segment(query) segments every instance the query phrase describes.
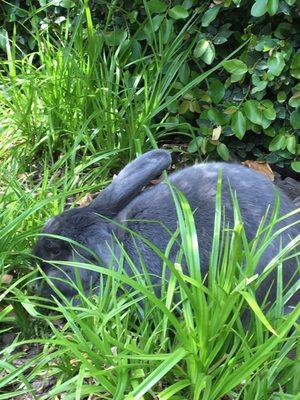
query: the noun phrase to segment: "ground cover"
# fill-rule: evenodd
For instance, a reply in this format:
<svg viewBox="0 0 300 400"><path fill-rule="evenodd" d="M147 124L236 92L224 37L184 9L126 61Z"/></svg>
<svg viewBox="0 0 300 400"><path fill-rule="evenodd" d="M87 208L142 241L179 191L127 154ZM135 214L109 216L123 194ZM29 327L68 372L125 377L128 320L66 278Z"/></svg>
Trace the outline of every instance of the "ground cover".
<svg viewBox="0 0 300 400"><path fill-rule="evenodd" d="M67 23L56 36L49 32L40 35L40 29L33 30L34 51L19 56L17 36L12 33L5 43L6 56L1 60L0 203L0 320L1 324L0 399L152 399L298 399L300 390L299 337L299 306L288 316L282 316L282 309L288 296L280 285L281 264L284 253L273 264L278 270L278 303L268 311L259 309L255 301L255 277L247 283L235 260L247 267L255 261L260 247L243 241L243 229L237 211L234 231L228 232L221 230L221 219L217 219L211 277L200 276L197 253L191 245L195 239L192 214L183 198L178 206L181 236L185 239L182 250L189 260L190 280L180 274L180 262L173 266L171 282L164 286L161 297L157 298L146 275L134 280L123 274L104 271L109 277L99 296L88 297L81 293L82 305L73 306L62 298L58 300L42 299L33 289L37 268L31 250L44 221L66 208L89 201L86 195L97 192L106 185L125 163L139 153L156 145L169 144L182 155L177 165L194 162L188 144L195 139L195 132L176 110L172 114L172 105L186 100L194 104L188 94L223 66L224 58L218 58L215 64L185 82L183 78L186 63L193 57L197 40L186 46L186 31L195 29L195 18L179 18L181 26L175 37L158 34L155 24L159 21L148 6L148 34L153 37L144 53L132 50L139 42L138 38L116 40L115 46L108 46L98 31L90 9L85 1L74 21L69 14L72 30ZM245 44L241 44L224 56L239 59ZM250 309L250 322L246 329L241 320L245 308ZM200 159L207 155L197 148L194 154ZM219 141L220 156L228 153ZM293 146L289 145L292 155L289 160L296 160ZM210 282L207 289L201 284L203 280ZM175 22L176 8L170 18ZM198 15L203 18L205 8ZM124 294L116 296L121 288Z"/></svg>

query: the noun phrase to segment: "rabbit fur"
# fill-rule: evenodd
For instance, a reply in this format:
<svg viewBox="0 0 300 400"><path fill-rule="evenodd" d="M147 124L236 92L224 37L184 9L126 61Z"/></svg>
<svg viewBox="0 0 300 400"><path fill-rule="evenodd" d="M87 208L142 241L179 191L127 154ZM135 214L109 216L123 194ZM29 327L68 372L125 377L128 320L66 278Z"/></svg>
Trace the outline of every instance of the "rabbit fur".
<svg viewBox="0 0 300 400"><path fill-rule="evenodd" d="M176 209L169 185L164 182L143 190L146 185L171 165L171 154L165 150L159 149L148 152L134 160L125 167L107 188L103 190L91 204L83 208L76 208L68 210L48 221L44 227L43 233L66 237L91 250L94 255L82 248L74 246L65 240L41 235L37 241L34 251L44 272L67 298L72 298L77 292L75 288L59 279L69 279L76 282L74 270L67 262L71 261L95 263L95 254L101 261L103 266L117 268L113 261L112 248L117 256L120 252L118 242L122 245L137 267L141 270L139 258L141 255L154 285L159 285L162 268L162 260L145 242L131 234L129 229L148 239L163 252L170 239L170 232L174 232L178 225ZM232 193L236 192L247 237L250 242L254 237L262 219L270 206L269 216L274 206L276 195L279 190L263 175L241 165L213 162L187 167L169 175L168 180L170 184L184 193L194 213L200 256L202 277L208 272L210 252L214 228L216 188L219 170L222 169L222 208L229 226L233 227L233 216ZM295 226L289 228L272 241L261 257L255 272L260 273L272 258L285 246L300 233L299 213L276 224L276 230L295 221ZM262 283L256 293L258 300L262 301L270 289L269 301L276 299L276 268ZM294 257L283 264L283 284L294 283L299 277L299 266ZM84 289L88 290L98 284L99 273L79 267L79 272ZM294 210L294 204L281 192L280 215L284 215ZM42 289L42 294L47 297L55 294L47 283ZM171 249L170 259L174 261L180 245L176 242ZM299 290L289 301L289 306L295 306L299 301ZM50 263L54 260L67 261L61 269ZM187 274L187 267L183 264L183 271ZM131 273L130 269L125 263L125 268Z"/></svg>

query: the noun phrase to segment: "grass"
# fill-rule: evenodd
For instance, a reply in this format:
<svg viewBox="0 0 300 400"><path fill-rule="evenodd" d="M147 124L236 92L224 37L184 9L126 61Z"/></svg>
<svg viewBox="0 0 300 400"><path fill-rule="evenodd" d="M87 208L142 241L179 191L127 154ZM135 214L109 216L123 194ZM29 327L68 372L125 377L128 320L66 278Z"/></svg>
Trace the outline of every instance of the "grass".
<svg viewBox="0 0 300 400"><path fill-rule="evenodd" d="M255 300L255 289L258 279L253 273L262 249L272 237L271 228L263 241L259 241L259 235L267 227L261 226L257 240L247 243L236 201L235 206L235 224L232 230L223 230L220 194L217 198L214 241L210 269L207 277L202 276L192 212L183 195L174 193L178 215L179 227L162 257L165 269L171 269L170 281L163 283L160 296L155 293L146 272L133 278L120 271L107 270L95 265L79 265L83 268L97 270L107 277L105 286L101 281L99 295L87 296L80 292L81 304L75 307L62 297L57 300L39 298L30 288L37 278L37 267L31 255L31 249L41 227L48 218L62 211L65 205L76 205L85 194L102 189L122 165L141 151L156 145L161 135L185 130L183 126L159 118L161 111L206 77L209 72L201 75L176 94L172 89L177 80L179 68L192 50L183 46L184 31L194 23L194 19L187 22L175 43L166 42L159 35L137 56L133 59L126 37L117 47L108 47L93 25L86 3L72 32L63 31L61 36L54 38L48 33L33 32L38 45L37 53L18 58L15 35L7 41L7 59L0 62L1 101L0 174L0 334L14 332L14 340L0 350L0 399L10 399L29 394L35 399L97 399L186 399L190 400L247 399L299 399L300 383L298 306L289 316L282 317L282 311L287 295L280 284L282 258L287 256L284 248L268 267L278 269L278 301L270 310L260 309ZM168 251L177 236L182 237L182 249L175 264L168 259ZM250 319L247 328L241 321L244 309L250 309ZM189 268L189 276L184 275L180 267L184 257ZM40 392L35 385L51 380L49 387ZM296 349L299 358L291 359L288 354ZM128 71L134 65L135 79L129 77ZM82 29L82 19L88 21L86 30ZM132 264L125 252L122 257ZM247 268L247 281L243 273Z"/></svg>
<svg viewBox="0 0 300 400"><path fill-rule="evenodd" d="M61 38L55 40L48 34L41 35L37 30L33 35L38 44L38 52L20 59L16 58L15 37L11 41L7 40L8 60L2 63L3 72L1 76L3 86L7 91L2 101L6 111L5 125L10 127L10 143L12 137L18 139L22 137L25 155L31 155L41 151L51 158L55 158L63 152L73 152L73 162L78 152L82 155L95 155L99 150L128 149L126 157L135 155L144 144L148 132L159 128L151 126L151 122L163 104L168 100L172 86L177 77L179 68L188 56L190 49L178 52L178 48L182 46L184 33L193 21L188 22L173 44L163 43L162 38L147 46L134 57L131 50L131 44L135 41L134 37L129 41L124 38L117 47L111 48L104 46L104 35L100 36L93 26L88 7L83 7L72 33L62 32ZM82 26L84 17L87 22L87 29L83 31ZM135 69L134 77L128 72L131 67ZM63 37L71 35L67 42Z"/></svg>
<svg viewBox="0 0 300 400"><path fill-rule="evenodd" d="M180 267L180 257L174 265L169 261L167 255L160 254L171 274L170 281L162 286L162 294L158 298L150 284L147 274L133 278L122 272L122 264L118 272L87 264L73 265L98 271L107 276L106 285L100 285L100 294L89 297L79 292L81 306L73 306L61 295L60 299L51 301L37 297L28 289L35 278L35 271L25 274L9 286L3 288L2 300L5 305L0 315L6 328L17 326L21 331L15 342L1 351L1 365L6 372L0 384L1 398L11 398L12 394L34 392L32 383L45 374L56 378L56 384L42 398L52 398L64 392L67 399L78 399L97 394L100 398L127 399L145 399L157 396L161 399L218 399L225 395L232 399L250 399L289 398L296 399L299 393L299 361L288 357L288 353L299 346L296 321L300 314L299 306L288 316L282 317L282 309L275 305L266 313L261 311L254 298L255 277L245 282L244 263L254 264L264 242L247 244L237 206L234 229L223 234L221 209L218 201L213 247L219 256L211 258L211 268L207 277L201 276L197 241L192 213L186 200L180 193L176 199L179 227L171 242L179 235L183 239L181 256L187 260L189 276L183 274ZM21 355L21 348L25 345L40 344L40 352L17 369L13 362ZM11 237L14 243L14 256L29 264L30 259L21 246L24 239L24 232ZM45 205L41 200L30 215L21 212L14 221L17 226L35 217ZM244 308L252 309L247 330L240 320ZM280 289L280 279L278 285L278 304L284 305L284 296ZM279 268L286 249L282 249L281 255L272 262ZM9 235L6 227L0 232ZM12 250L8 249L7 257L12 256ZM33 232L27 232L27 241ZM9 263L4 254L4 264ZM125 252L124 257L130 262Z"/></svg>

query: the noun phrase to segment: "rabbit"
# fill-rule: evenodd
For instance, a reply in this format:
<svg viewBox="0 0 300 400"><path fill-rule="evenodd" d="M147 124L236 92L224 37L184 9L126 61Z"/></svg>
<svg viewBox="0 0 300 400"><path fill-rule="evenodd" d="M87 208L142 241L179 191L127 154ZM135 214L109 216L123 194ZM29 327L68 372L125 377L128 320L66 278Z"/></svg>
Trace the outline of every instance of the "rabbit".
<svg viewBox="0 0 300 400"><path fill-rule="evenodd" d="M70 209L54 217L47 222L35 246L34 254L41 260L41 268L59 290L69 299L76 295L76 287L60 281L67 278L76 283L74 268L66 264L61 269L50 263L54 260L85 262L95 262L95 255L101 260L102 266L117 268L114 261L113 250L116 255L120 254L120 243L140 271L142 267L139 260L141 255L154 285L159 285L162 272L162 260L145 242L131 234L129 229L148 239L162 251L165 251L171 235L176 229L178 224L176 211L169 184L185 194L194 213L200 256L202 277L208 273L211 246L214 230L215 206L217 183L220 169L222 173L222 206L225 211L226 222L233 226L233 216L232 193L236 192L247 238L250 242L254 238L262 218L270 207L269 216L274 206L276 195L279 190L272 182L261 174L242 165L219 162L202 163L171 173L168 178L169 183L161 182L149 188L144 189L147 184L170 166L172 162L171 154L163 148L147 152L128 164L109 185L87 207ZM299 216L296 214L276 224L276 230L290 223L295 223L274 240L267 248L259 261L256 272L260 273L272 258L278 254L280 248L285 246L300 233ZM260 303L270 290L268 300L273 303L276 298L276 268L262 283L256 293ZM284 262L283 275L284 284L295 282L300 277L295 257ZM83 288L87 291L99 283L99 273L79 267L80 276ZM284 215L294 210L294 204L281 192L280 215ZM43 233L64 236L91 250L91 252L58 238L43 236ZM174 261L180 245L175 242L168 257ZM42 295L48 297L55 294L48 284L43 286ZM299 290L290 301L289 306L295 306L299 301ZM125 262L125 268L129 274L131 269ZM183 264L183 272L187 274L187 267Z"/></svg>

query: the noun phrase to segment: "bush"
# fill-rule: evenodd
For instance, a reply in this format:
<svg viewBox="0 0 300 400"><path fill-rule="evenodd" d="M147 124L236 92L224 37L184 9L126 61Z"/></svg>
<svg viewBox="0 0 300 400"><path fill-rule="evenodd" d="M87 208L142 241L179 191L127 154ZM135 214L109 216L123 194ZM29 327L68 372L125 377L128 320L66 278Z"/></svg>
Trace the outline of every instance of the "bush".
<svg viewBox="0 0 300 400"><path fill-rule="evenodd" d="M226 161L229 157L229 149L242 159L255 158L282 166L290 164L295 171L300 171L299 153L300 115L300 67L299 36L297 29L299 25L299 0L260 0L256 1L230 0L218 0L206 2L199 7L197 1L171 2L164 0L108 2L97 0L89 2L93 20L81 22L85 27L85 37L89 32L88 23L103 42L102 51L111 52L119 48L119 67L126 72L128 80L134 80L139 76L142 59L144 68L155 69L165 78L165 84L169 83L168 93L157 112L149 114L143 122L155 137L163 141L166 135L182 133L189 137L189 152L196 153L200 156L214 158L218 155ZM0 43L3 51L7 51L8 37L17 43L16 51L19 55L33 53L39 46L40 36L51 36L51 41L57 45L62 39L61 31L67 39L74 32L83 9L88 2L76 2L69 0L55 1L53 6L48 6L46 1L26 2L27 6L20 7L18 2L3 5L4 17ZM169 63L181 62L168 83L170 67L164 54L182 33L183 39L170 57ZM243 44L242 50L223 63L223 68L211 69ZM188 84L205 71L210 71L207 77L186 90ZM143 146L147 136L142 136ZM14 36L14 25L17 32Z"/></svg>

